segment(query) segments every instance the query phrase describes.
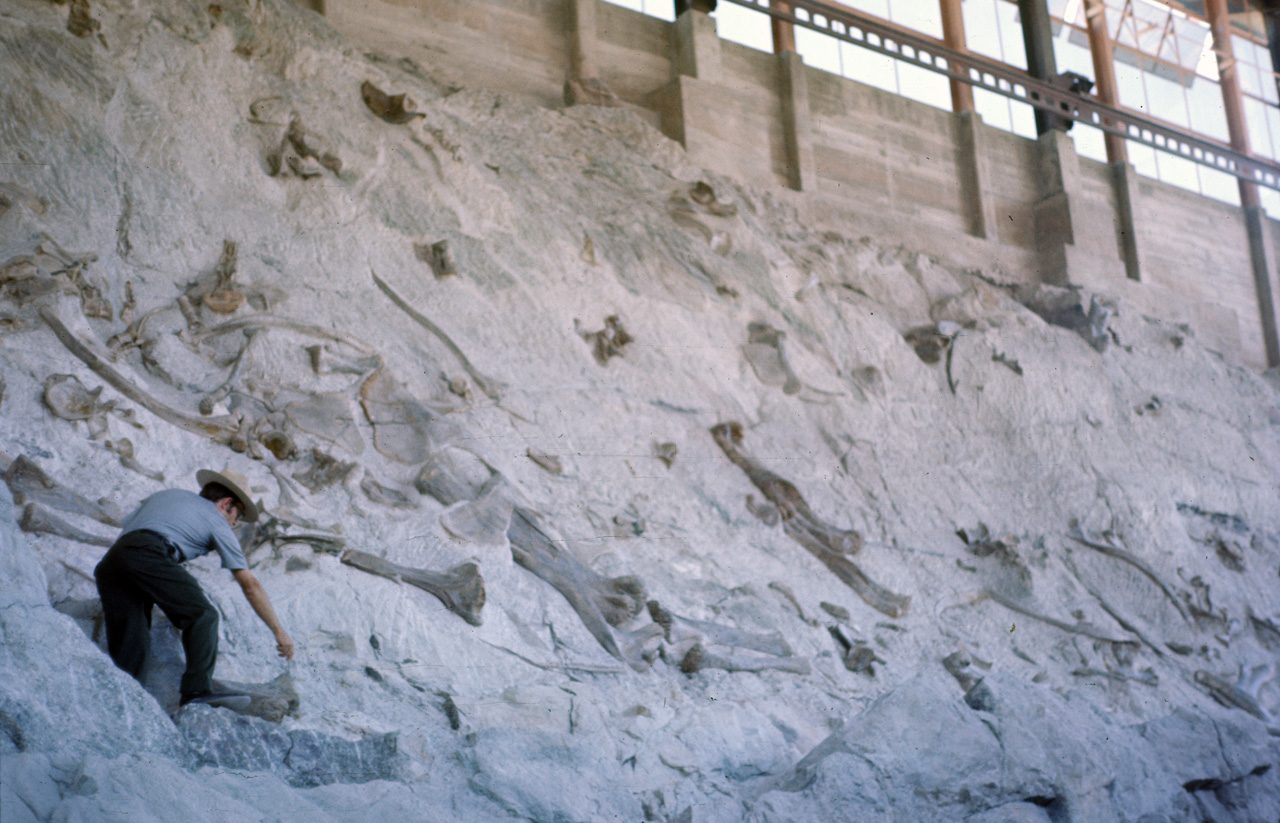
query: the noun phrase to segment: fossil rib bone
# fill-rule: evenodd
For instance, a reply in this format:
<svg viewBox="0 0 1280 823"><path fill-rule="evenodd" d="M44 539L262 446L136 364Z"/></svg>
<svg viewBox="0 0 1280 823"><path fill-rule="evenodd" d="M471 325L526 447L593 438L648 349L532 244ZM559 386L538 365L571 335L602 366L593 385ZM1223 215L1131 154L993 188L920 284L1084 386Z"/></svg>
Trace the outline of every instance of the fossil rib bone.
<svg viewBox="0 0 1280 823"><path fill-rule="evenodd" d="M732 672L756 672L775 670L805 675L812 671L807 657L766 657L760 658L737 655L718 655L707 651L701 644L695 643L680 661L680 670L686 674L691 674L702 669L714 668Z"/></svg>
<svg viewBox="0 0 1280 823"><path fill-rule="evenodd" d="M435 596L451 611L472 625L481 626L480 613L485 601L484 581L475 562L465 562L454 566L442 573L401 566L361 551L349 549L342 554L341 562L372 574L415 586Z"/></svg>
<svg viewBox="0 0 1280 823"><path fill-rule="evenodd" d="M1131 565L1152 580L1172 603L1185 620L1190 620L1183 605L1170 588L1147 563L1122 548L1112 545L1109 541L1105 542L1087 537L1075 521L1069 524L1068 537L1078 543L1106 555Z"/></svg>
<svg viewBox="0 0 1280 823"><path fill-rule="evenodd" d="M386 283L377 276L376 272L371 272L374 282L389 299L412 319L441 341L456 358L479 389L487 396L496 401L505 385L480 373L470 362L462 351L447 334L434 323L411 306Z"/></svg>
<svg viewBox="0 0 1280 823"><path fill-rule="evenodd" d="M201 413L205 415L211 414L216 404L228 396L246 368L253 363L252 347L258 335L262 333L264 329L251 329L246 331L247 340L237 357L229 375L221 386L201 400L198 407Z"/></svg>
<svg viewBox="0 0 1280 823"><path fill-rule="evenodd" d="M1082 622L1075 624L1070 624L1040 613L1009 599L997 592L987 588L983 593L989 598L1010 610L1028 617L1048 624L1067 632L1078 634L1098 640L1113 643L1132 642L1125 638L1117 637L1105 634L1088 623Z"/></svg>
<svg viewBox="0 0 1280 823"><path fill-rule="evenodd" d="M49 325L64 346L109 384L127 398L164 420L187 431L205 436L223 444L229 444L238 431L239 425L237 418L229 416L198 418L181 413L165 405L148 394L115 369L108 361L109 356L100 350L96 343L83 339L68 327L53 307L46 306L41 308L40 315Z"/></svg>
<svg viewBox="0 0 1280 823"><path fill-rule="evenodd" d="M709 644L728 646L752 650L779 657L792 655L792 650L780 634L776 632L766 635L759 634L711 622L681 617L664 608L655 600L651 600L646 604L651 618L663 628L667 642L673 644L679 644L691 637L697 637Z"/></svg>

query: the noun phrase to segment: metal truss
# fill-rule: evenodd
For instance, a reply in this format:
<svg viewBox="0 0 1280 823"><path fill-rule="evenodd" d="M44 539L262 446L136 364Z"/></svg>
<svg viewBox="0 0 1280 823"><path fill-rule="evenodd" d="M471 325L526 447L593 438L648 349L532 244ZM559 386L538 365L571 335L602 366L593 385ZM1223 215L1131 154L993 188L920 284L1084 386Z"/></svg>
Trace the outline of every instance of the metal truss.
<svg viewBox="0 0 1280 823"><path fill-rule="evenodd" d="M1035 78L1021 70L974 53L953 50L939 41L851 9L829 5L817 0L787 0L775 7L767 0L723 0L906 62L1023 103L1068 120L1079 122L1271 189L1280 190L1280 166L1234 149L1229 146L1127 110L1107 105L1093 98Z"/></svg>

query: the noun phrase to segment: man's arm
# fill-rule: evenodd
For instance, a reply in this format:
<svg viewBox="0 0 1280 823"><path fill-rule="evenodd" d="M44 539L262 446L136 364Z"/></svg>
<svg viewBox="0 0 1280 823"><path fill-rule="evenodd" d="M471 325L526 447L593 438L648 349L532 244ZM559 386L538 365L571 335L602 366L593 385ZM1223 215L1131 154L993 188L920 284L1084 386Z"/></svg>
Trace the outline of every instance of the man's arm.
<svg viewBox="0 0 1280 823"><path fill-rule="evenodd" d="M277 643L278 654L287 659L292 659L294 652L294 643L279 622L265 590L253 574L247 569L238 569L231 572L242 589L246 598L256 613L273 633Z"/></svg>

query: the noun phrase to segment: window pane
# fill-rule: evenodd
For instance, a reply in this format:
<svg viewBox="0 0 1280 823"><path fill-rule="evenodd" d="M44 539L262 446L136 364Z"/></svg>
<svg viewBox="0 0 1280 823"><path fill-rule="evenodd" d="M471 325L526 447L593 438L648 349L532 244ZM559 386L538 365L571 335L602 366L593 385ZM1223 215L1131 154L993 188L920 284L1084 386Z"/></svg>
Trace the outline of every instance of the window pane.
<svg viewBox="0 0 1280 823"><path fill-rule="evenodd" d="M1115 64L1115 71L1119 98L1121 105L1144 113L1148 111L1147 106L1146 94L1141 70L1136 66L1117 60Z"/></svg>
<svg viewBox="0 0 1280 823"><path fill-rule="evenodd" d="M978 54L997 59L1003 59L1002 49L996 15L995 6L998 0L968 0L962 4L962 10L968 49Z"/></svg>
<svg viewBox="0 0 1280 823"><path fill-rule="evenodd" d="M1127 152L1130 162L1138 173L1148 177L1158 179L1158 171L1155 158L1156 151L1150 146L1131 140L1127 140Z"/></svg>
<svg viewBox="0 0 1280 823"><path fill-rule="evenodd" d="M1036 140L1037 134L1033 107L1028 104L1010 100L1009 106L1012 122L1012 132L1021 136Z"/></svg>
<svg viewBox="0 0 1280 823"><path fill-rule="evenodd" d="M1216 200L1238 206L1240 204L1238 183L1235 177L1224 172L1201 165L1198 170L1201 181L1201 190L1204 195Z"/></svg>
<svg viewBox="0 0 1280 823"><path fill-rule="evenodd" d="M1013 131L1009 103L1006 98L981 88L974 88L975 110L979 113L986 124L1005 131Z"/></svg>
<svg viewBox="0 0 1280 823"><path fill-rule="evenodd" d="M896 93L898 88L893 58L844 42L839 44L844 76L877 88Z"/></svg>
<svg viewBox="0 0 1280 823"><path fill-rule="evenodd" d="M1163 151L1155 151L1159 180L1197 193L1201 190L1195 162L1189 159Z"/></svg>
<svg viewBox="0 0 1280 823"><path fill-rule="evenodd" d="M643 0L644 12L649 15L668 21L674 21L675 17L674 10L674 0Z"/></svg>
<svg viewBox="0 0 1280 823"><path fill-rule="evenodd" d="M838 41L827 35L822 34L797 26L795 30L797 52L802 56L806 64L835 74L841 74Z"/></svg>
<svg viewBox="0 0 1280 823"><path fill-rule="evenodd" d="M1007 2L998 2L996 7L998 23L1002 45L1004 62L1024 70L1027 68L1026 56L1020 21L1017 17L1017 8L1014 4Z"/></svg>
<svg viewBox="0 0 1280 823"><path fill-rule="evenodd" d="M1104 132L1094 127L1085 125L1081 123L1077 123L1070 133L1072 137L1076 152L1080 156L1103 162L1107 162Z"/></svg>
<svg viewBox="0 0 1280 823"><path fill-rule="evenodd" d="M1149 111L1153 116L1184 127L1189 127L1189 118L1183 85L1149 73L1145 79L1148 96Z"/></svg>
<svg viewBox="0 0 1280 823"><path fill-rule="evenodd" d="M895 23L938 39L943 39L940 3L935 0L893 0L890 11L890 20Z"/></svg>
<svg viewBox="0 0 1280 823"><path fill-rule="evenodd" d="M724 39L771 53L773 49L771 28L768 16L763 13L754 11L731 3L726 3L718 6L715 14L718 35ZM797 35L802 30L797 27Z"/></svg>
<svg viewBox="0 0 1280 823"><path fill-rule="evenodd" d="M944 76L899 60L897 66L900 93L907 97L948 111L952 109L949 80Z"/></svg>
<svg viewBox="0 0 1280 823"><path fill-rule="evenodd" d="M1197 76L1193 79L1192 84L1186 91L1189 107L1191 129L1197 132L1223 142L1229 142L1229 134L1226 121L1225 108L1220 87L1206 78Z"/></svg>

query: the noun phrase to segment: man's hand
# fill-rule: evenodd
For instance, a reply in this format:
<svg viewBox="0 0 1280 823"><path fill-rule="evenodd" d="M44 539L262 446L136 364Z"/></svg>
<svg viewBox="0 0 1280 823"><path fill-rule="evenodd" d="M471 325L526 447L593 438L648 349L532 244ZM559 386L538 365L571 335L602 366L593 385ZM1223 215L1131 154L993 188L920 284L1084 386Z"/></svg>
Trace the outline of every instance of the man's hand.
<svg viewBox="0 0 1280 823"><path fill-rule="evenodd" d="M294 643L280 623L261 584L251 572L246 569L232 571L234 578L241 587L246 598L254 610L272 632L276 640L278 655L286 659L292 659L295 651Z"/></svg>
<svg viewBox="0 0 1280 823"><path fill-rule="evenodd" d="M276 635L278 655L288 660L293 658L295 651L294 643L290 637L282 631Z"/></svg>

